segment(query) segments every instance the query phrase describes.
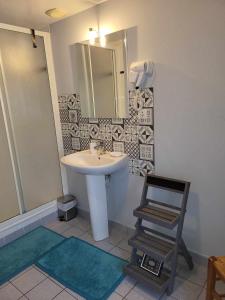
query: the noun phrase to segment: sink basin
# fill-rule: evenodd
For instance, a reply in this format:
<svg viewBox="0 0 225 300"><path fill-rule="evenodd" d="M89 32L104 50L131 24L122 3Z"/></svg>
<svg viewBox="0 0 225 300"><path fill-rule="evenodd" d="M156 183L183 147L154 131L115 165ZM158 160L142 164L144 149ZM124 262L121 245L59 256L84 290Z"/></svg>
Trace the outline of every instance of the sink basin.
<svg viewBox="0 0 225 300"><path fill-rule="evenodd" d="M108 153L105 154L100 156L97 156L97 154L91 154L89 150L85 150L68 155L61 158L61 162L65 165L72 167L78 173L88 175L103 175L110 174L127 165L128 158L126 154L121 155L123 156L117 157L113 157Z"/></svg>
<svg viewBox="0 0 225 300"><path fill-rule="evenodd" d="M86 179L88 198L89 205L93 237L97 241L103 240L109 236L108 225L107 200L105 180L105 175L109 175L119 170L128 166L128 156L124 154L118 157L113 157L108 153L100 156L100 157L95 154L91 154L90 150L85 150L65 156L61 158L61 163L72 168L76 172L85 175Z"/></svg>

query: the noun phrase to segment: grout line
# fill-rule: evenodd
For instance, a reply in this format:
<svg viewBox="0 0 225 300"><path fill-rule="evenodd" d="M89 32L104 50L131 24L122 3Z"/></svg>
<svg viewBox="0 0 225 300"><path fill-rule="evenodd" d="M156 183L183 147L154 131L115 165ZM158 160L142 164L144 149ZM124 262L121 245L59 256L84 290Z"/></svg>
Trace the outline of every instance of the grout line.
<svg viewBox="0 0 225 300"><path fill-rule="evenodd" d="M48 279L57 285L62 289L62 291L66 289L66 287L59 282L48 274L43 272L43 271L35 266L35 269L47 277L44 279ZM44 280L40 282L40 283L44 281ZM62 286L58 285L61 284ZM62 288L63 285L64 288Z"/></svg>
<svg viewBox="0 0 225 300"><path fill-rule="evenodd" d="M197 297L196 300L197 300L201 297L200 296L204 290L204 288L205 290L204 285L201 290L200 291L200 292Z"/></svg>
<svg viewBox="0 0 225 300"><path fill-rule="evenodd" d="M64 291L65 291L65 288L63 289L56 295L50 300L53 300L54 299Z"/></svg>
<svg viewBox="0 0 225 300"><path fill-rule="evenodd" d="M126 299L126 298L135 287L136 287L137 283L137 281L132 288L131 288L127 294L124 294L126 295L122 298L125 299Z"/></svg>
<svg viewBox="0 0 225 300"><path fill-rule="evenodd" d="M49 278L49 275L40 269L35 265L34 264L34 268L45 276L47 277L45 278Z"/></svg>
<svg viewBox="0 0 225 300"><path fill-rule="evenodd" d="M131 252L125 249L118 246L116 247L118 248L129 253L131 256Z"/></svg>
<svg viewBox="0 0 225 300"><path fill-rule="evenodd" d="M73 300L78 300L78 298L77 298L68 292L66 290L66 288L64 289L58 294L53 298L50 300L53 300L64 291L69 295L75 299Z"/></svg>
<svg viewBox="0 0 225 300"><path fill-rule="evenodd" d="M48 277L48 279L60 287L62 290L61 292L67 288L59 282L55 279L52 277ZM62 286L60 286L61 284ZM63 286L63 288L61 287ZM59 286L59 284L60 284L60 285Z"/></svg>
<svg viewBox="0 0 225 300"><path fill-rule="evenodd" d="M20 290L12 281L11 283L12 285L24 295L25 295L35 288L36 287L47 279L48 278L44 278L44 279L39 282L39 283L34 286L29 290L25 293Z"/></svg>
<svg viewBox="0 0 225 300"><path fill-rule="evenodd" d="M183 277L179 274L177 274L176 277L182 280L184 280L190 282L192 284L196 285L200 287L204 287L205 283L203 284L198 283L187 278Z"/></svg>
<svg viewBox="0 0 225 300"><path fill-rule="evenodd" d="M20 298L19 299L23 297L24 295L24 293L16 286L11 282L10 282L13 287L15 288L22 294Z"/></svg>
<svg viewBox="0 0 225 300"><path fill-rule="evenodd" d="M18 300L23 299L21 298L25 297L25 299L29 299L23 294Z"/></svg>
<svg viewBox="0 0 225 300"><path fill-rule="evenodd" d="M74 292L68 288L67 287L67 291L65 288L65 290L70 296L74 297L74 299L78 300L78 298L77 298L70 293L69 291L73 292L71 293L75 293L77 292ZM83 298L82 296L81 296L77 293L77 295Z"/></svg>

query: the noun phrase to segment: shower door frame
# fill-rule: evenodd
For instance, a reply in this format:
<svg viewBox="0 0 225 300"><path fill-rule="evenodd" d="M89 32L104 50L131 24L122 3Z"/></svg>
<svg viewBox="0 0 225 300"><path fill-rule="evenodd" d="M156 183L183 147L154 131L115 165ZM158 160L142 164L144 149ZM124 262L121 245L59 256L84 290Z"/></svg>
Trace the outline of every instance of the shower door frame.
<svg viewBox="0 0 225 300"><path fill-rule="evenodd" d="M23 202L21 191L21 185L19 176L18 171L16 150L15 139L13 142L14 133L10 115L10 111L7 112L5 108L5 102L3 99L4 95L6 99L6 103L8 103L8 96L7 87L4 83L4 71L1 58L1 51L0 54L0 66L2 70L3 82L5 93L2 90L0 85L0 102L2 106L3 112L4 122L5 120L6 131L10 153L11 161L15 180L15 184L17 189L17 194L19 206L20 214L17 216L5 221L0 224L0 238L5 235L6 231L10 232L14 231L12 227L19 229L23 223L32 223L32 221L46 215L50 212L56 211L56 199L50 202L32 210L24 213ZM58 102L57 90L53 58L51 43L50 33L48 32L35 30L35 35L43 38L45 49L45 53L47 65L49 81L52 106L56 136L57 148L59 156L59 160L64 154L62 136L61 131L61 127ZM18 32L31 35L30 29L23 27L0 23L0 28L5 30ZM60 165L62 184L63 193L67 193L68 189L66 171L64 167ZM9 126L11 127L9 130ZM20 225L19 227L16 225ZM12 133L11 135L10 130Z"/></svg>

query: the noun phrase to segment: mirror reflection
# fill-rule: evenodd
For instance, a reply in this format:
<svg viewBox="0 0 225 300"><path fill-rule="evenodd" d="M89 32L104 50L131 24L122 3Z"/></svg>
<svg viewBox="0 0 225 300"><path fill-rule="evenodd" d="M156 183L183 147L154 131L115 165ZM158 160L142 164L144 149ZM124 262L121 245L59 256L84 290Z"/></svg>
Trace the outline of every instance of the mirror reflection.
<svg viewBox="0 0 225 300"><path fill-rule="evenodd" d="M88 41L72 45L72 57L74 57L76 61L76 79L81 101L81 112L83 117L108 118L124 118L128 116L127 74L126 51L126 33L123 29L122 31L117 32L106 35L104 39L104 47L101 46L100 39L95 39L95 42L92 46Z"/></svg>

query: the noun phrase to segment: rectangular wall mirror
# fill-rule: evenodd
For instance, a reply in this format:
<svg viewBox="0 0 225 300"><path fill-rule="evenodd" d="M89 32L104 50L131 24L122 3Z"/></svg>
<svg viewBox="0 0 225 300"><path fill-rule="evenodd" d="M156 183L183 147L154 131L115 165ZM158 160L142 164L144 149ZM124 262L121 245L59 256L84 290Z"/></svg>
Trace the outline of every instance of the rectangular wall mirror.
<svg viewBox="0 0 225 300"><path fill-rule="evenodd" d="M105 36L105 42L103 47L99 38L96 38L94 44L91 45L88 41L71 45L71 48L73 72L75 75L75 84L79 92L81 103L81 112L83 117L102 118L123 118L128 117L128 99L127 76L127 59L126 36L126 30L122 30L117 32L109 34Z"/></svg>

